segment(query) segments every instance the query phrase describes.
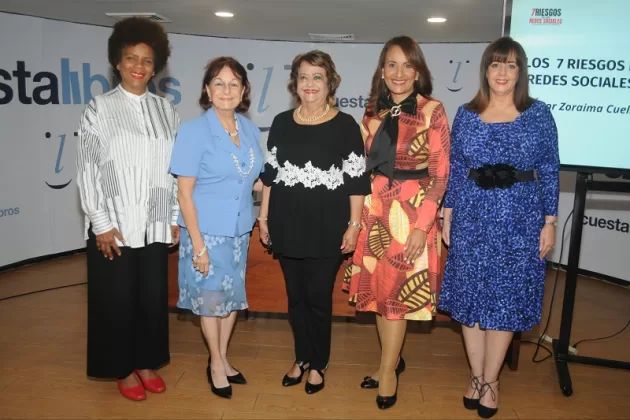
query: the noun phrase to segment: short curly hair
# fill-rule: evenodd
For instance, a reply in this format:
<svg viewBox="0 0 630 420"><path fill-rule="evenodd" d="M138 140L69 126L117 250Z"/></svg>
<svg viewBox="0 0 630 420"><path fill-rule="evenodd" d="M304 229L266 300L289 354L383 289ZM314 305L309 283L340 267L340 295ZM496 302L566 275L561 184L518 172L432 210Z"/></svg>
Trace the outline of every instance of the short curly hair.
<svg viewBox="0 0 630 420"><path fill-rule="evenodd" d="M199 101L200 106L205 110L207 110L212 107L212 103L206 91L206 87L223 69L225 67L229 68L237 78L239 78L244 88L242 99L235 111L241 113L247 112L251 103L250 95L251 93L251 88L246 69L233 57L223 56L211 60L206 67L202 83L202 92Z"/></svg>
<svg viewBox="0 0 630 420"><path fill-rule="evenodd" d="M298 55L295 57L292 63L290 76L290 80L288 84L288 90L299 105L301 102L300 98L297 92L298 76L300 65L305 62L317 67L323 68L326 72L328 87L328 101L332 103L335 93L341 82L341 77L337 72L336 67L330 55L320 50L313 50L304 54Z"/></svg>
<svg viewBox="0 0 630 420"><path fill-rule="evenodd" d="M165 68L171 52L170 45L167 34L162 26L158 23L142 17L130 17L116 23L113 28L113 31L108 41L108 58L111 66L116 77L120 78L120 73L116 67L121 62L123 53L125 48L143 43L148 45L154 51L154 68L155 74L159 73Z"/></svg>

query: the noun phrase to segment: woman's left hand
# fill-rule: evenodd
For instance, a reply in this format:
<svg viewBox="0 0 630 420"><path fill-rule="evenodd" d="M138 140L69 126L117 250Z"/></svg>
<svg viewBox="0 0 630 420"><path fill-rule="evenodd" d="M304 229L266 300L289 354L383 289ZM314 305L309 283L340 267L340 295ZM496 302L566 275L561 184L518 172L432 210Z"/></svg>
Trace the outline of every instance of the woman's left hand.
<svg viewBox="0 0 630 420"><path fill-rule="evenodd" d="M357 227L349 226L344 235L341 247L342 254L352 253L356 248L357 243L357 239L360 231Z"/></svg>
<svg viewBox="0 0 630 420"><path fill-rule="evenodd" d="M177 225L171 225L172 245L174 246L178 244L180 239L181 226Z"/></svg>
<svg viewBox="0 0 630 420"><path fill-rule="evenodd" d="M541 260L546 257L547 254L553 249L555 242L555 226L547 224L541 229L539 250L540 254L539 256Z"/></svg>
<svg viewBox="0 0 630 420"><path fill-rule="evenodd" d="M426 243L427 236L426 232L420 229L415 229L409 234L404 250L404 258L407 263L413 263L415 259L421 256L424 250Z"/></svg>

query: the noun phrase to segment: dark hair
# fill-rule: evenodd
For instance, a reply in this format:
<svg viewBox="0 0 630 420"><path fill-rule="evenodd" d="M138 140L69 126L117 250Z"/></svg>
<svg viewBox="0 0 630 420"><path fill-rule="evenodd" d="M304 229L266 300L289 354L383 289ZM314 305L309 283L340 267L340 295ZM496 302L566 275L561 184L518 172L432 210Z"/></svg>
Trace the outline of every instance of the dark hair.
<svg viewBox="0 0 630 420"><path fill-rule="evenodd" d="M202 92L199 101L200 106L205 110L211 108L212 104L206 90L206 86L219 74L224 67L228 67L233 72L235 76L239 78L244 87L244 91L241 102L236 108L236 112L242 113L247 112L251 103L250 95L251 89L246 70L238 61L231 57L223 56L211 60L207 65L202 84Z"/></svg>
<svg viewBox="0 0 630 420"><path fill-rule="evenodd" d="M171 52L168 37L163 27L158 23L145 18L137 17L131 17L126 19L119 21L113 26L113 31L108 40L108 58L111 66L116 77L120 78L120 73L116 67L121 62L124 49L130 46L134 46L142 43L146 44L153 50L154 56L154 70L155 74L159 73L165 68Z"/></svg>
<svg viewBox="0 0 630 420"><path fill-rule="evenodd" d="M414 82L414 89L423 96L429 98L432 93L432 78L421 49L416 41L410 37L406 36L398 36L389 40L382 49L379 57L377 67L373 75L369 101L366 110L367 115L372 116L376 111L378 98L382 95L386 96L391 93L382 77L382 72L385 66L385 62L388 51L395 46L400 47L409 62L419 74L418 80Z"/></svg>
<svg viewBox="0 0 630 420"><path fill-rule="evenodd" d="M328 83L328 96L327 100L331 102L335 95L337 89L341 82L341 76L337 73L335 64L329 54L319 50L313 50L304 54L298 55L293 59L290 76L290 80L288 84L288 90L299 105L301 101L297 92L298 74L300 66L304 62L308 63L313 66L320 67L325 70Z"/></svg>
<svg viewBox="0 0 630 420"><path fill-rule="evenodd" d="M510 37L501 37L487 46L482 56L480 67L480 82L479 89L476 95L466 106L466 108L476 113L480 114L487 108L490 98L490 90L487 78L487 70L493 62L506 63L509 57L514 56L519 70L518 79L516 83L513 95L514 104L519 112L526 110L535 100L529 94L529 85L526 53L521 45Z"/></svg>

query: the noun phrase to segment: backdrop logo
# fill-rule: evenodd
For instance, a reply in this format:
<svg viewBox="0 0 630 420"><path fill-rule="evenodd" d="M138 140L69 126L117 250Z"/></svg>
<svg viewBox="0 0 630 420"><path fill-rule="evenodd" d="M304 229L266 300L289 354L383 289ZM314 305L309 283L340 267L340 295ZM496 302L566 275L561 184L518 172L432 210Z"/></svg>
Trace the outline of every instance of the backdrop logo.
<svg viewBox="0 0 630 420"><path fill-rule="evenodd" d="M563 23L562 14L562 8L532 8L532 12L529 19L529 23L535 25L559 25Z"/></svg>
<svg viewBox="0 0 630 420"><path fill-rule="evenodd" d="M459 91L464 87L459 85L459 77L461 68L463 63L468 64L471 62L467 59L464 63L464 61L456 61L455 63L457 64L454 71L452 81L453 82L448 85L447 84L447 89L452 92L457 92ZM451 59L448 63L452 64L455 62Z"/></svg>
<svg viewBox="0 0 630 420"><path fill-rule="evenodd" d="M23 104L29 105L34 103L38 105L65 105L88 104L93 97L93 90L96 86L97 94L109 91L113 86L105 75L92 72L90 63L81 63L81 70L72 70L70 58L61 58L60 63L60 70L56 73L49 71L41 71L33 73L27 69L26 61L17 61L15 69L11 71L0 68L0 105L8 104L15 100ZM170 100L175 104L181 103L181 93L174 87L179 87L180 83L177 79L170 77L165 77L149 83L149 90L156 94L156 84L161 93L171 96Z"/></svg>
<svg viewBox="0 0 630 420"><path fill-rule="evenodd" d="M9 208L0 208L0 218L3 218L12 216L16 216L20 214L20 208L18 207L11 207Z"/></svg>
<svg viewBox="0 0 630 420"><path fill-rule="evenodd" d="M286 73L278 73L273 65L262 69L265 73L265 77L256 109L259 114L264 113L269 107L267 101L269 90L274 73L278 74L282 74L285 79L288 80L290 76ZM355 97L336 97L335 106L339 108L364 108L368 105L369 97L360 95ZM282 64L282 70L286 72L290 72L291 68L290 64ZM256 66L252 63L248 63L246 67L248 71L253 71ZM269 131L270 127L259 127L262 132Z"/></svg>
<svg viewBox="0 0 630 420"><path fill-rule="evenodd" d="M583 225L587 225L593 227L601 229L605 229L618 232L626 233L630 233L630 224L621 220L618 217L616 220L603 218L604 217L590 216L584 215L583 220Z"/></svg>
<svg viewBox="0 0 630 420"><path fill-rule="evenodd" d="M59 138L59 146L54 168L55 174L60 174L64 168L61 164L62 159L63 155L66 138L66 134L61 134L56 137ZM47 181L45 182L47 186L51 188L56 190L66 188L72 181L71 177L67 182L57 183L50 183ZM51 138L51 133L46 131L45 136L47 138ZM77 132L73 132L75 138L78 136Z"/></svg>

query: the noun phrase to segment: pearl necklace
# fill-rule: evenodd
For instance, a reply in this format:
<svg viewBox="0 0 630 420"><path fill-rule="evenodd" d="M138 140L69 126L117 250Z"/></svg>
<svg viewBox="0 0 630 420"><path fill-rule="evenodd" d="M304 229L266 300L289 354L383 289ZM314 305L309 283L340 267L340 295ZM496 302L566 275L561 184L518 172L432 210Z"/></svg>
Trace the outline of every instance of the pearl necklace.
<svg viewBox="0 0 630 420"><path fill-rule="evenodd" d="M250 166L246 173L241 170L241 166L237 156L236 155L232 153L231 155L238 171L240 176L243 178L247 178L253 168L253 167L255 160L255 155L252 147L249 150L250 162Z"/></svg>
<svg viewBox="0 0 630 420"><path fill-rule="evenodd" d="M313 122L319 120L324 117L328 113L330 109L330 106L331 105L327 104L325 110L320 115L312 117L305 117L301 115L302 106L298 107L296 111L296 116L297 114L298 119L304 122Z"/></svg>
<svg viewBox="0 0 630 420"><path fill-rule="evenodd" d="M224 129L226 132L230 137L234 137L238 136L239 132L238 121L235 116L235 131L233 132L231 132L224 128Z"/></svg>

